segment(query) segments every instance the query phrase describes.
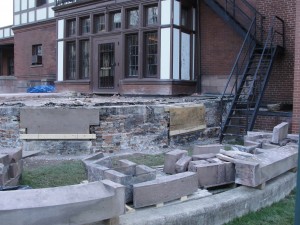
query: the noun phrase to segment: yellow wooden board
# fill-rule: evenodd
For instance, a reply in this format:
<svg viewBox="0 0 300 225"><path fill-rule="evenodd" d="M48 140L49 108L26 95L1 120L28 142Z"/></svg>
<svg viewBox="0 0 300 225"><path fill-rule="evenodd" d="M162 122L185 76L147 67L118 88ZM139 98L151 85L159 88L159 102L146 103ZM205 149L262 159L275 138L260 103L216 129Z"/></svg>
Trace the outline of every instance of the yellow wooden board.
<svg viewBox="0 0 300 225"><path fill-rule="evenodd" d="M205 113L205 106L202 104L196 104L198 105L179 106L175 106L168 109L170 113L170 136L187 133L190 132L201 130L206 128Z"/></svg>

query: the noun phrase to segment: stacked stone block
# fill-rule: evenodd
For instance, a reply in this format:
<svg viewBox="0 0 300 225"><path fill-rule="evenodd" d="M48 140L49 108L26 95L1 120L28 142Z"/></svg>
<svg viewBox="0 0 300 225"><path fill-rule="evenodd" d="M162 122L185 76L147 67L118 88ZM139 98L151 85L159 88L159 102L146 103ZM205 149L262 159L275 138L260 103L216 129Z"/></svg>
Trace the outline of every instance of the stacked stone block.
<svg viewBox="0 0 300 225"><path fill-rule="evenodd" d="M2 149L0 153L0 186L13 186L18 185L19 180L21 176L23 168L22 151L21 149Z"/></svg>

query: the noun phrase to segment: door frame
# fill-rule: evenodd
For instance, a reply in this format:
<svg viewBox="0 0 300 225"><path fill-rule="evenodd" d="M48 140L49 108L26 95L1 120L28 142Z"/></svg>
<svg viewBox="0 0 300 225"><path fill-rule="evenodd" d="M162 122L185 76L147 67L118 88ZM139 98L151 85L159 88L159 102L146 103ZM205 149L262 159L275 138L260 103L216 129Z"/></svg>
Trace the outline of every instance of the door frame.
<svg viewBox="0 0 300 225"><path fill-rule="evenodd" d="M117 35L119 36L99 37L94 39L92 47L93 47L93 58L92 63L93 61L92 84L92 89L93 93L106 93L110 94L119 93L119 82L121 79L122 69L122 65L121 61L122 61L121 40L121 35ZM102 89L98 87L99 63L99 45L102 44L107 44L109 43L113 43L115 44L114 55L115 59L114 78L114 88L104 88Z"/></svg>

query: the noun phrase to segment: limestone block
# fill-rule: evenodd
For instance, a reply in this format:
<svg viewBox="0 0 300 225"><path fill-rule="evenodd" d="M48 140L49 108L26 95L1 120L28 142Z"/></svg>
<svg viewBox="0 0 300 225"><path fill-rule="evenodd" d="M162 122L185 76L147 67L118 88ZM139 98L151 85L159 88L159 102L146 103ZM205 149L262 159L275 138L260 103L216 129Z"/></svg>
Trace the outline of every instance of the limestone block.
<svg viewBox="0 0 300 225"><path fill-rule="evenodd" d="M185 156L187 156L188 152L184 150L174 150L165 154L164 165L164 172L168 174L175 174L176 172L176 165L175 165L177 161L181 158Z"/></svg>
<svg viewBox="0 0 300 225"><path fill-rule="evenodd" d="M9 178L8 173L8 169L10 167L1 163L0 164L0 186L4 186L6 182L7 182Z"/></svg>
<svg viewBox="0 0 300 225"><path fill-rule="evenodd" d="M194 171L194 166L200 164L209 164L209 162L205 160L198 160L196 161L192 161L190 162L188 167L188 171Z"/></svg>
<svg viewBox="0 0 300 225"><path fill-rule="evenodd" d="M173 200L181 198L179 197L190 195L198 190L197 177L196 173L190 172L184 172L186 173L181 173L173 175L168 176L160 177L155 180L133 185L133 191L134 199L133 203L135 208L138 208L152 205L170 201Z"/></svg>
<svg viewBox="0 0 300 225"><path fill-rule="evenodd" d="M208 154L203 154L193 155L192 157L193 161L200 160L206 160L212 158L213 158L217 155L214 153L206 153Z"/></svg>
<svg viewBox="0 0 300 225"><path fill-rule="evenodd" d="M21 175L19 175L15 177L8 180L4 185L5 186L15 186L19 185L19 181L21 177Z"/></svg>
<svg viewBox="0 0 300 225"><path fill-rule="evenodd" d="M110 168L106 167L96 164L87 164L86 166L88 174L88 181L90 182L99 181L104 179L104 173L106 170L110 170Z"/></svg>
<svg viewBox="0 0 300 225"><path fill-rule="evenodd" d="M273 130L272 143L277 144L279 144L282 140L283 142L283 139L287 138L288 132L289 124L285 122L284 122L280 124L276 126L275 126Z"/></svg>
<svg viewBox="0 0 300 225"><path fill-rule="evenodd" d="M186 172L188 168L189 163L192 161L192 157L186 156L184 157L183 157L177 161L175 165L176 173L179 173Z"/></svg>
<svg viewBox="0 0 300 225"><path fill-rule="evenodd" d="M125 159L124 159L117 161L117 168L114 168L115 170L125 174L128 175L134 176L136 172L136 168L137 164Z"/></svg>
<svg viewBox="0 0 300 225"><path fill-rule="evenodd" d="M8 165L10 161L9 158L8 154L1 154L0 152L0 163L6 165Z"/></svg>
<svg viewBox="0 0 300 225"><path fill-rule="evenodd" d="M209 145L205 145L203 146L199 145L195 145L193 151L193 155L206 154L211 153L215 153L215 154L219 153L220 149L224 147L223 145L219 144L213 144Z"/></svg>
<svg viewBox="0 0 300 225"><path fill-rule="evenodd" d="M21 174L23 170L23 160L21 160L16 163L11 163L9 166L9 176L10 178L14 178L20 175L21 175Z"/></svg>
<svg viewBox="0 0 300 225"><path fill-rule="evenodd" d="M94 161L95 164L101 165L105 167L111 168L113 167L112 162L112 161L111 157L107 156L105 157L104 157L98 160Z"/></svg>
<svg viewBox="0 0 300 225"><path fill-rule="evenodd" d="M136 166L136 174L137 175L133 176L132 184L142 183L143 182L150 181L156 179L156 170L144 165L140 165Z"/></svg>
<svg viewBox="0 0 300 225"><path fill-rule="evenodd" d="M11 163L15 163L22 159L22 149L15 149L3 148L5 149L1 149L0 152L3 154L8 154L9 158L9 162Z"/></svg>
<svg viewBox="0 0 300 225"><path fill-rule="evenodd" d="M84 184L44 189L35 189L23 191L18 191L0 192L0 221L5 221L5 225L21 225L25 224L36 225L52 225L56 224L63 225L68 225L72 224L77 225L91 224L117 217L125 213L124 186L108 181L107 181Z"/></svg>

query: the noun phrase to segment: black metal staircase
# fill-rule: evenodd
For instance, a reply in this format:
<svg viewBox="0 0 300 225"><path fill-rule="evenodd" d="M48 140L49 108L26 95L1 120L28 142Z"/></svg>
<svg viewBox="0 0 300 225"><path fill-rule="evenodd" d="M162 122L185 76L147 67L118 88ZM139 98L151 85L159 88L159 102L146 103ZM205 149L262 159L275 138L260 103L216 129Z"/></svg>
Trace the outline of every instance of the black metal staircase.
<svg viewBox="0 0 300 225"><path fill-rule="evenodd" d="M279 53L283 53L285 46L285 26L284 22L281 18L274 16L271 22L268 32L266 34L263 27L264 17L256 11L257 10L245 0L205 0L206 3L219 15L223 18L240 34L244 37L244 41L228 79L225 89L221 98L222 111L221 120L221 129L220 142L225 137L243 137L249 131L253 129L259 109L270 75L275 58Z"/></svg>

